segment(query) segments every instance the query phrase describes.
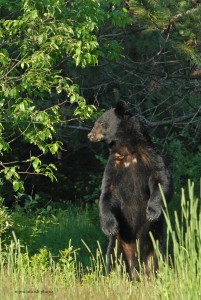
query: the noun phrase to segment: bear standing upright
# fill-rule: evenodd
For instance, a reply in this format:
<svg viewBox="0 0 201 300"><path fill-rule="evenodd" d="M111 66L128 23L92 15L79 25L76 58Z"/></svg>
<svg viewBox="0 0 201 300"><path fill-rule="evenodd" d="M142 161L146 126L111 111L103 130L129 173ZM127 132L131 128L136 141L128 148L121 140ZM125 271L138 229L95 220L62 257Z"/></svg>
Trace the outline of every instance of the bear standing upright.
<svg viewBox="0 0 201 300"><path fill-rule="evenodd" d="M122 259L131 278L138 278L139 265L143 266L147 275L150 274L152 264L154 270L158 270L158 263L157 258L150 235L150 231L154 238L162 246L164 216L162 212L163 202L159 186L160 183L167 202L171 200L173 190L170 171L166 167L163 159L154 146L149 136L140 122L125 111L124 101L120 101L116 107L105 112L96 122L88 137L93 142L106 141L109 145L110 155L104 173L101 189L101 194L99 203L101 227L103 231L109 238L109 243L107 253L107 272L109 272L116 261Z"/></svg>

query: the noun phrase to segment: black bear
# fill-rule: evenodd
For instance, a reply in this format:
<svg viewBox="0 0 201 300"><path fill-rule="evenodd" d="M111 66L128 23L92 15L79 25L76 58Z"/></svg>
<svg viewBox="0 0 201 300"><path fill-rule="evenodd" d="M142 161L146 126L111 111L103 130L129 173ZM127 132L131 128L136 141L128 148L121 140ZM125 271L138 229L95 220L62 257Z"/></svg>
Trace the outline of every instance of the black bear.
<svg viewBox="0 0 201 300"><path fill-rule="evenodd" d="M162 214L163 202L159 186L160 183L167 202L171 200L173 190L172 185L171 174L143 126L135 117L125 111L124 101L120 101L116 107L107 111L96 121L94 126L88 136L91 142L107 141L109 145L110 155L104 173L101 189L101 193L99 205L101 225L103 232L110 238L107 253L107 272L109 272L116 260L122 259L131 278L137 278L140 265L144 266L146 274L149 275L153 266L155 272L158 268L158 263L152 240L150 236L150 231L155 239L162 245L164 215Z"/></svg>

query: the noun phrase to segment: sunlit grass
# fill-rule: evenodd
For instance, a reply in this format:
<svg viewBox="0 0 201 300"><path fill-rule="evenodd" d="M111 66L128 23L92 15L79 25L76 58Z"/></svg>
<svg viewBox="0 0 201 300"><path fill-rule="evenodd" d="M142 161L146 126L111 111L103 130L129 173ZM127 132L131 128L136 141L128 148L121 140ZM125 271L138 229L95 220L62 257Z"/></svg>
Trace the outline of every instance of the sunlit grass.
<svg viewBox="0 0 201 300"><path fill-rule="evenodd" d="M46 248L42 248L38 254L33 255L29 255L29 251L22 246L13 232L13 242L6 248L2 246L0 253L0 299L77 299L120 299L124 300L131 299L161 299L196 300L201 299L201 222L200 199L195 197L193 184L189 180L188 196L182 190L181 203L181 214L174 213L174 221L170 222L170 218L167 211L165 213L167 228L166 242L167 250L163 257L158 251L160 266L160 270L156 276L152 276L148 278L141 274L139 282L132 282L128 280L126 273L122 272L121 266L118 266L109 276L105 277L105 255L102 250L100 243L95 243L96 251L92 251L88 243L83 239L81 248L85 249L84 255L88 256L88 265L83 266L80 262L80 250L73 246L73 241L68 241L67 247L59 252L59 256L56 260L51 252ZM172 256L169 255L170 245L172 249Z"/></svg>

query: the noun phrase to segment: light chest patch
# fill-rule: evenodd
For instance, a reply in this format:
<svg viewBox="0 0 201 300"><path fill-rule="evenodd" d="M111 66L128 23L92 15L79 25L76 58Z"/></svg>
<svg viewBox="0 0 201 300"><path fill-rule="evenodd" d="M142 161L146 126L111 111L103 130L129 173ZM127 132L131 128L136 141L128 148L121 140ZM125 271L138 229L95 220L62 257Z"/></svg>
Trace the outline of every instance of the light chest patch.
<svg viewBox="0 0 201 300"><path fill-rule="evenodd" d="M114 156L114 164L115 168L119 168L121 167L128 168L136 164L137 164L137 159L136 154L132 154L122 155L118 153L115 153Z"/></svg>

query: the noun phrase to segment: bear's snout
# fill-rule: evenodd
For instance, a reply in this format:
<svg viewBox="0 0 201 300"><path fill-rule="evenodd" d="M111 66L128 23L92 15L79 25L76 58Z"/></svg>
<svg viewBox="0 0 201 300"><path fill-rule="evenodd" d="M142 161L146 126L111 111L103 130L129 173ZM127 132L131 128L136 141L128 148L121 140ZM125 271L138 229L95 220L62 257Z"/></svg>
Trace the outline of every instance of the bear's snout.
<svg viewBox="0 0 201 300"><path fill-rule="evenodd" d="M99 132L94 131L92 130L88 135L89 140L92 142L99 142L103 140L103 135Z"/></svg>
<svg viewBox="0 0 201 300"><path fill-rule="evenodd" d="M94 140L95 136L93 132L90 132L88 135L89 140L92 141Z"/></svg>

